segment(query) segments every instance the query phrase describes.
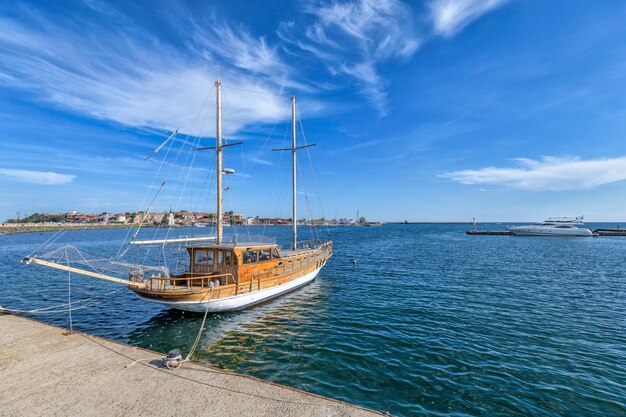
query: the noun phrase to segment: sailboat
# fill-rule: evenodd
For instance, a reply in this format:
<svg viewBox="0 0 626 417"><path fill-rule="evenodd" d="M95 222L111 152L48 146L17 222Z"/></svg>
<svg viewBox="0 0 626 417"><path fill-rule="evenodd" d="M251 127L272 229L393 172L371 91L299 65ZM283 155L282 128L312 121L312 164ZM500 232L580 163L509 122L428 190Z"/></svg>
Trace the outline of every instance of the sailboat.
<svg viewBox="0 0 626 417"><path fill-rule="evenodd" d="M222 154L224 148L233 144L222 144L222 121L221 84L219 80L215 83L216 105L216 189L217 193L216 210L217 216L215 236L129 241L130 246L164 246L170 244L184 244L188 257L187 270L179 274L171 273L167 267L126 263L116 258L107 260L89 256L72 247L42 255L25 257L22 261L28 264L35 264L127 285L129 289L142 299L176 309L193 312L223 312L243 309L278 297L298 289L312 282L333 254L332 240L298 241L296 193L296 154L298 150L312 145L296 146L296 98L291 96L291 147L280 150L291 151L292 173L292 240L289 248L281 249L276 243L225 241L223 233L222 176L234 171L222 167ZM128 274L124 278L104 273L108 271ZM74 260L78 267L71 265L70 259ZM67 255L75 251L79 256Z"/></svg>

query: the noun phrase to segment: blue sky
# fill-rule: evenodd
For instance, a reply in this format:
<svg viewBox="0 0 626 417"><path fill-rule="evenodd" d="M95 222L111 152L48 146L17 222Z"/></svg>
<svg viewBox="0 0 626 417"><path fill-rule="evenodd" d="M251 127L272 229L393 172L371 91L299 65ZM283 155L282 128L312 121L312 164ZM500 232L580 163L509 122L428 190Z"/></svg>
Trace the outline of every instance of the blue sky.
<svg viewBox="0 0 626 417"><path fill-rule="evenodd" d="M210 147L214 133L213 81L219 77L224 85L224 127L227 137L244 141L243 147L227 149L225 165L238 171L226 179L225 208L251 215L289 217L289 155L270 151L289 144L289 97L296 94L307 143L318 143L310 152L315 178L305 152L300 153L301 180L298 200L304 216L308 199L313 217L354 217L357 209L369 219L426 221L471 220L472 216L484 221L538 220L548 216L585 214L588 221L626 220L626 24L626 3L619 1L476 0L272 2L109 2L89 0L70 2L13 2L0 4L0 219L36 212L116 212L141 210L153 198L162 179L167 182L152 210L214 210L211 153L190 153L196 143ZM177 128L181 134L151 160L142 160Z"/></svg>

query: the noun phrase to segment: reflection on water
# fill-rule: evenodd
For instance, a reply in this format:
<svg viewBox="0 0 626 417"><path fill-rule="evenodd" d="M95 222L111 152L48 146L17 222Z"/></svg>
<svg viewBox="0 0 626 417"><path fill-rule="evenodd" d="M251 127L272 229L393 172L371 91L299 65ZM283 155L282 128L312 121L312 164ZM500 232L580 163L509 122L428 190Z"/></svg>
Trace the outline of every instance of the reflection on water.
<svg viewBox="0 0 626 417"><path fill-rule="evenodd" d="M195 360L398 415L613 416L625 416L626 381L624 324L626 320L625 238L554 239L501 236L466 236L462 226L436 225L387 225L377 228L337 228L333 230L335 254L314 283L301 290L248 310L209 316ZM103 281L72 275L72 298L79 308L72 313L75 329L162 352L178 347L186 355L197 334L203 315L180 312L141 300L128 290ZM26 234L0 237L3 250L0 260L1 305L13 308L33 308L61 304L60 310L36 316L40 319L65 326L69 319L63 305L67 299L67 273L18 264L18 260L48 238L48 234ZM67 232L59 244L71 243L92 253L115 254L125 230ZM271 228L281 242L289 240L290 228ZM202 233L202 230L181 230L180 234Z"/></svg>
<svg viewBox="0 0 626 417"><path fill-rule="evenodd" d="M196 350L194 359L228 368L239 361L251 358L245 352L252 352L246 343L251 341L249 335L280 334L286 321L298 321L304 306L310 305L312 299L320 297L320 286L314 282L297 293L288 295L244 311L208 315L201 341ZM177 348L186 353L190 349L201 326L203 315L170 309L165 309L138 327L127 336L129 343L164 352Z"/></svg>

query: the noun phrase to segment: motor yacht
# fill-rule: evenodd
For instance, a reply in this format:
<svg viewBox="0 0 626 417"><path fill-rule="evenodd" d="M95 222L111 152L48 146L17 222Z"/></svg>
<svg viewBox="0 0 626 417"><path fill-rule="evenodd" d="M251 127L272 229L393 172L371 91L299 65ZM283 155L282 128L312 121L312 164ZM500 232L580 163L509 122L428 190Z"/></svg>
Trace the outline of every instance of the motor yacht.
<svg viewBox="0 0 626 417"><path fill-rule="evenodd" d="M583 216L579 216L575 218L559 217L549 218L540 223L529 225L517 226L509 228L512 234L519 236L538 236L561 237L586 237L593 236L591 229L578 227L584 224L583 220Z"/></svg>

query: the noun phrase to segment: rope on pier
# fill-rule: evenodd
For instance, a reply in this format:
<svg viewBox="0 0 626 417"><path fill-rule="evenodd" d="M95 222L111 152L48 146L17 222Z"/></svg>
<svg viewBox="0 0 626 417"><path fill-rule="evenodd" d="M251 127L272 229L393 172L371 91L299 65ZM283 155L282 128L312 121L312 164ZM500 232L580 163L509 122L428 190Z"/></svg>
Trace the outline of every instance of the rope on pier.
<svg viewBox="0 0 626 417"><path fill-rule="evenodd" d="M211 283L211 287L209 295L209 298L207 302L207 307L198 333L193 345L184 361L189 361L199 342L204 329L205 324L209 309L211 300L213 293L213 283Z"/></svg>
<svg viewBox="0 0 626 417"><path fill-rule="evenodd" d="M309 402L293 401L276 398L229 388L222 385L213 384L189 377L178 373L170 372L166 369L144 362L148 359L135 359L124 353L115 350L94 338L81 332L74 333L82 336L96 344L110 351L126 358L132 361L131 365L137 363L160 372L164 372L171 376L220 390L242 395L283 403L317 407L319 404ZM326 399L333 402L339 407L355 407L354 405L346 404L336 400L330 399ZM232 375L232 373L213 368L209 368L212 372ZM298 390L285 386L281 386L282 388L298 392ZM251 378L242 375L238 375L245 378ZM266 383L274 385L271 381Z"/></svg>
<svg viewBox="0 0 626 417"><path fill-rule="evenodd" d="M71 298L71 272L72 271L68 270L68 310L69 324L69 328L68 333L73 331L72 311ZM66 251L66 258L68 266L69 266L70 262L69 263L69 258Z"/></svg>
<svg viewBox="0 0 626 417"><path fill-rule="evenodd" d="M193 344L187 356L183 360L179 349L175 349L169 352L163 360L165 365L168 369L178 369L185 362L190 361L193 353L196 349L201 339L202 334L204 330L205 324L209 309L213 293L213 283L211 283L209 297L203 319L197 335Z"/></svg>

